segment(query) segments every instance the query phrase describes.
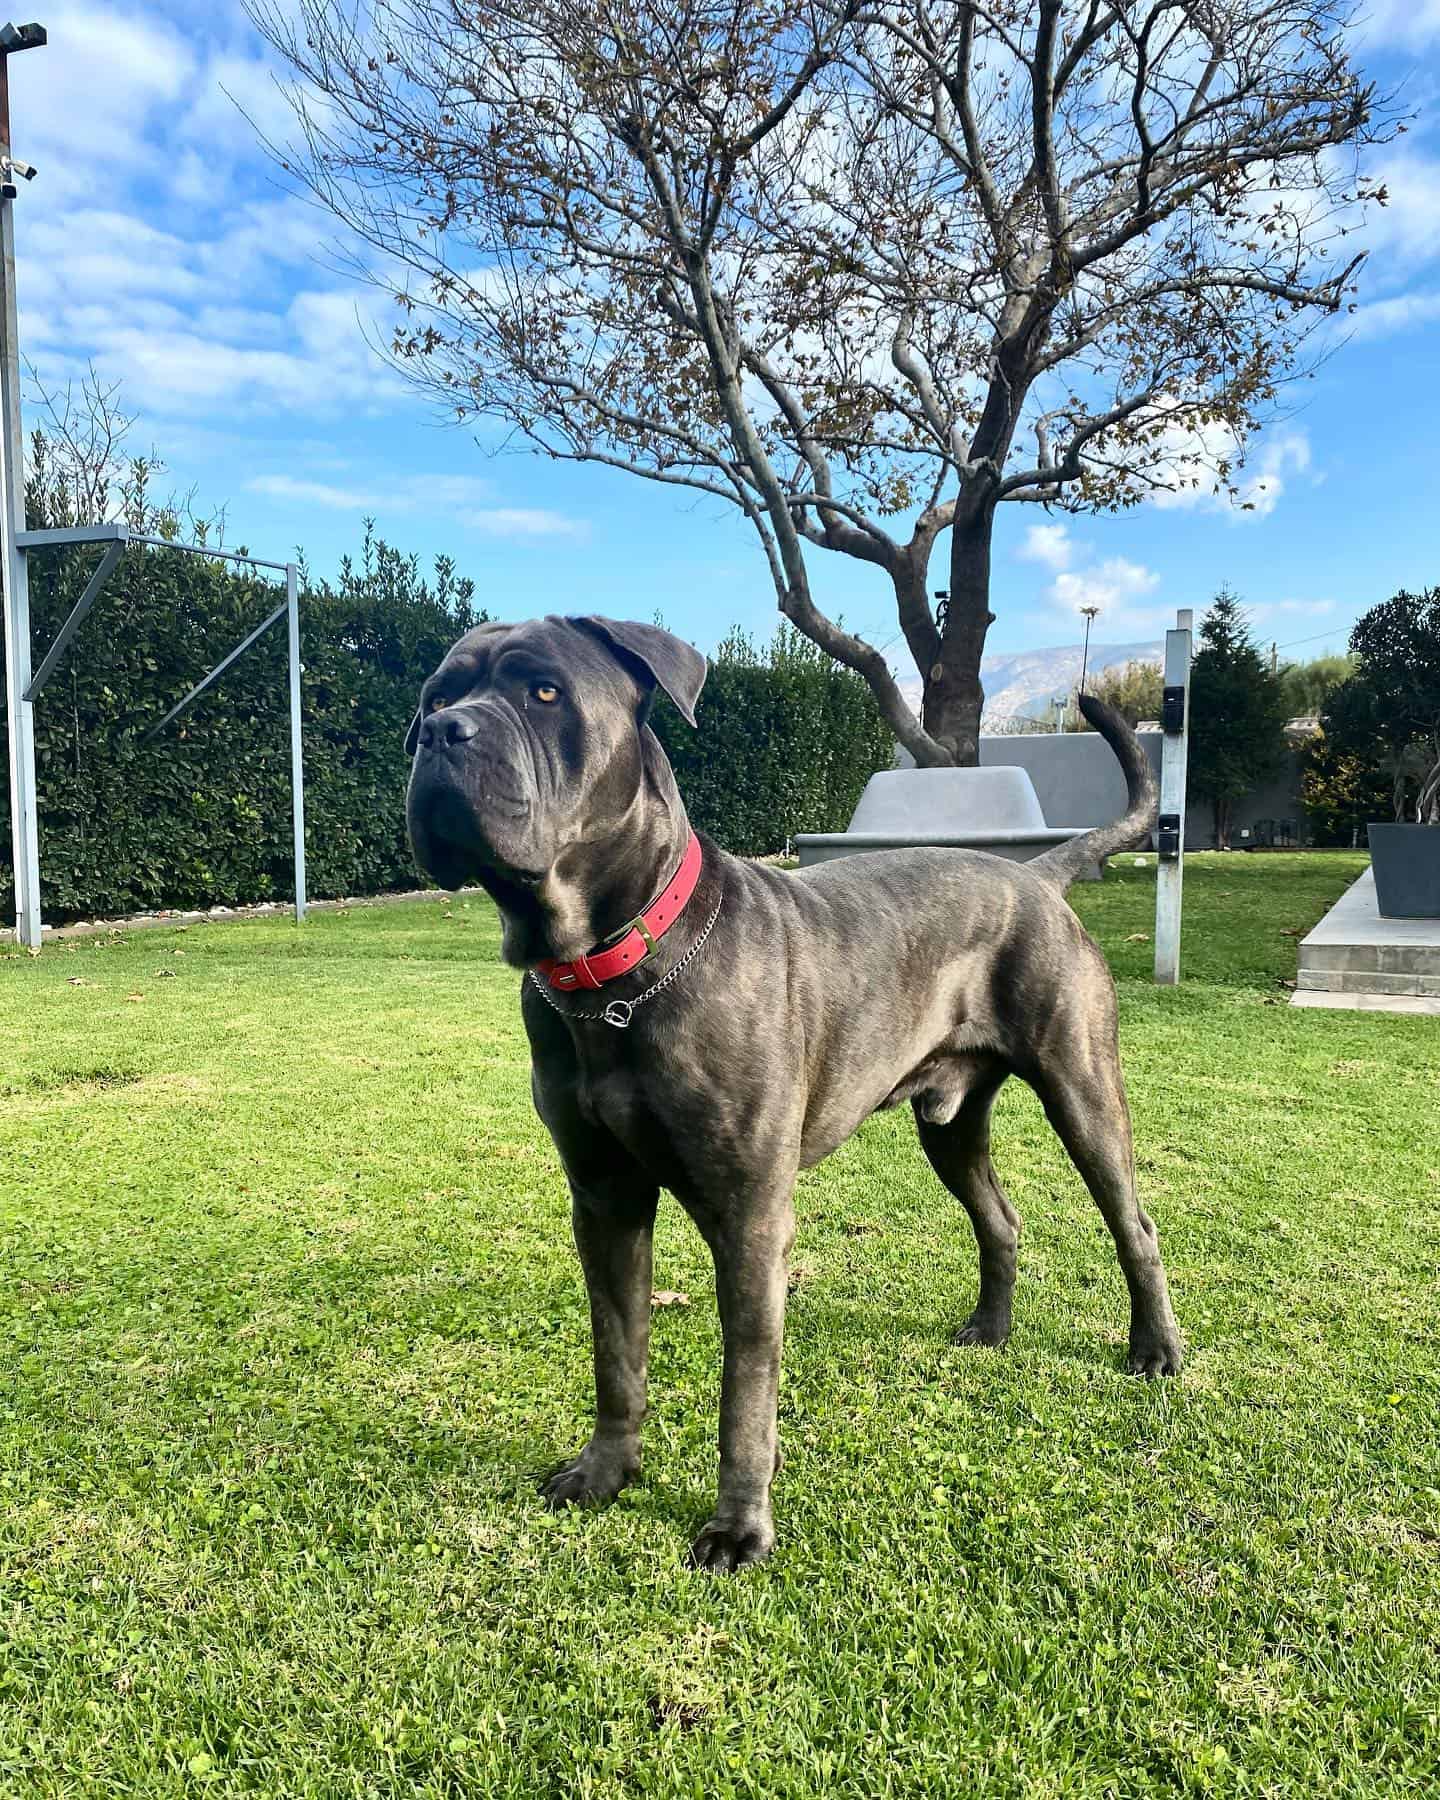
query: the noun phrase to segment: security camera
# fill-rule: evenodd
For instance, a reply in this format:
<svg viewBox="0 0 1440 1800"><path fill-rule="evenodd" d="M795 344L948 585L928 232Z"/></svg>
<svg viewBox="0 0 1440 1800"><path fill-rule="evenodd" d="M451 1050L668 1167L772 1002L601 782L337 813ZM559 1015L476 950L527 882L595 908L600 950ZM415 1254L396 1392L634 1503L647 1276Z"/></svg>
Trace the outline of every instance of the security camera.
<svg viewBox="0 0 1440 1800"><path fill-rule="evenodd" d="M36 173L35 167L22 160L8 156L0 156L0 197L13 201L17 196L18 191L15 184L15 177L19 176L27 181L34 180Z"/></svg>
<svg viewBox="0 0 1440 1800"><path fill-rule="evenodd" d="M7 53L46 45L47 35L43 27L35 23L25 24L17 27L10 22L0 26L0 51Z"/></svg>

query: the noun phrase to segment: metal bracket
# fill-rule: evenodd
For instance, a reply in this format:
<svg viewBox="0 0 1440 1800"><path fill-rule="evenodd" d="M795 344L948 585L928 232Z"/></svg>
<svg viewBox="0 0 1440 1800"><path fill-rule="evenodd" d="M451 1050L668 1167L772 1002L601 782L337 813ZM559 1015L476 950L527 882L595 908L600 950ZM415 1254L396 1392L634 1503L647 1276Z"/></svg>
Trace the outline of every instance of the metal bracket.
<svg viewBox="0 0 1440 1800"><path fill-rule="evenodd" d="M74 634L89 612L127 546L123 537L109 541L81 596L62 626L44 659L23 694L25 702L33 702L43 689L50 675ZM23 535L19 541L24 544Z"/></svg>
<svg viewBox="0 0 1440 1800"><path fill-rule="evenodd" d="M207 689L273 624L287 612L288 601L280 604L233 650L204 678L191 689L158 723L145 733L143 741L148 742L154 738L193 700Z"/></svg>

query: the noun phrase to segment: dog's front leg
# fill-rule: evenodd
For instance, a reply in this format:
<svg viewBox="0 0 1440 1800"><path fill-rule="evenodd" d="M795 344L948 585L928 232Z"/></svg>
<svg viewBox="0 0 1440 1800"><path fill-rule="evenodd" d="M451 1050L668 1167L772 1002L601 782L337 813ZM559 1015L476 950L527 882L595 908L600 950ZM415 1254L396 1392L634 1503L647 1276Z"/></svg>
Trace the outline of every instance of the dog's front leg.
<svg viewBox="0 0 1440 1800"><path fill-rule="evenodd" d="M777 1405L787 1279L786 1261L793 1241L794 1221L790 1192L757 1198L705 1231L716 1263L717 1293L724 1343L720 1430L720 1467L716 1511L692 1545L691 1561L696 1566L726 1571L765 1559L775 1540L770 1492L778 1464Z"/></svg>
<svg viewBox="0 0 1440 1800"><path fill-rule="evenodd" d="M590 1301L597 1415L592 1435L578 1457L551 1473L542 1484L542 1495L552 1507L609 1501L636 1477L640 1459L640 1429L645 1414L652 1285L652 1243L657 1194L619 1197L573 1186L572 1224Z"/></svg>

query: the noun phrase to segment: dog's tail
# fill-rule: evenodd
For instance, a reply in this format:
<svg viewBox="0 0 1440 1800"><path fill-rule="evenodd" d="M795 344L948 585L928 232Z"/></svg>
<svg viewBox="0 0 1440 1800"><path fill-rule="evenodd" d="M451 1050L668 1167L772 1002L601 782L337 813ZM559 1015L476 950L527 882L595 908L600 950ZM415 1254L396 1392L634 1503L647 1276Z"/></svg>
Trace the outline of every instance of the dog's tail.
<svg viewBox="0 0 1440 1800"><path fill-rule="evenodd" d="M1125 814L1113 822L1065 842L1033 859L1027 866L1066 889L1088 869L1110 855L1139 845L1155 825L1157 810L1157 787L1150 763L1133 730L1120 714L1094 696L1082 694L1077 700L1082 715L1107 742L1120 763L1126 779L1128 804Z"/></svg>

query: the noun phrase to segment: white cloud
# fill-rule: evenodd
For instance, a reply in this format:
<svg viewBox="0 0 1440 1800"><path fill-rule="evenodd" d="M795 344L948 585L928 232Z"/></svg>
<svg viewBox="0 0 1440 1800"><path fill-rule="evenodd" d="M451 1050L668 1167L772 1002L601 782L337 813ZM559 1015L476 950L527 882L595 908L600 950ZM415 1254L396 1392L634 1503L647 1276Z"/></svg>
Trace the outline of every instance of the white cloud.
<svg viewBox="0 0 1440 1800"><path fill-rule="evenodd" d="M1273 512L1285 490L1287 477L1308 472L1313 458L1307 433L1295 427L1275 427L1258 437L1259 450L1248 458L1235 434L1224 423L1210 422L1197 427L1177 425L1168 429L1157 448L1153 475L1168 484L1149 491L1148 503L1161 510L1206 510L1224 514L1236 520L1249 516L1266 517ZM1217 472L1226 465L1235 491L1233 499Z"/></svg>
<svg viewBox="0 0 1440 1800"><path fill-rule="evenodd" d="M1042 523L1029 526L1025 539L1017 553L1022 559L1037 562L1058 571L1067 568L1072 560L1074 548L1067 525L1060 523Z"/></svg>
<svg viewBox="0 0 1440 1800"><path fill-rule="evenodd" d="M321 421L398 400L404 385L365 341L389 338L390 302L374 290L318 280L312 268L325 246L323 215L296 195L280 194L235 96L263 130L279 136L285 104L242 11L225 0L175 22L152 4L119 9L90 0L57 0L46 16L50 42L43 54L26 59L15 92L16 146L39 165L42 177L17 222L24 338L45 386L60 386L93 363L105 381L122 381L122 404L156 422L311 414Z"/></svg>
<svg viewBox="0 0 1440 1800"><path fill-rule="evenodd" d="M249 155L253 152L257 131L269 144L282 145L296 134L296 118L282 82L265 59L251 55L220 53L208 62L205 81L200 84L179 128L181 135L214 149L223 148Z"/></svg>
<svg viewBox="0 0 1440 1800"><path fill-rule="evenodd" d="M192 47L166 21L130 8L87 4L82 0L56 0L44 10L49 46L16 66L13 103L16 150L40 167L51 203L57 195L86 193L108 179L162 173L158 150L145 142L144 125L154 111L176 105L195 76L197 63Z"/></svg>
<svg viewBox="0 0 1440 1800"><path fill-rule="evenodd" d="M1078 570L1066 570L1058 574L1051 588L1051 597L1054 605L1077 616L1082 608L1095 606L1108 613L1121 612L1135 601L1152 592L1159 586L1160 578L1156 572L1122 557L1114 557Z"/></svg>
<svg viewBox="0 0 1440 1800"><path fill-rule="evenodd" d="M1362 341L1373 340L1426 325L1440 318L1440 291L1408 293L1358 306L1354 314L1344 320L1343 334Z"/></svg>
<svg viewBox="0 0 1440 1800"><path fill-rule="evenodd" d="M271 497L295 500L333 510L411 512L427 508L449 508L475 504L493 497L493 485L483 478L460 475L416 474L377 483L341 485L278 473L252 477L246 484L247 491Z"/></svg>
<svg viewBox="0 0 1440 1800"><path fill-rule="evenodd" d="M1370 251L1384 271L1397 264L1412 266L1440 257L1440 159L1428 155L1417 146L1408 146L1381 156L1368 164L1368 175L1387 191L1386 205L1368 208L1363 223L1356 229L1355 242Z"/></svg>
<svg viewBox="0 0 1440 1800"><path fill-rule="evenodd" d="M1269 434L1263 439L1259 456L1252 470L1238 484L1237 505L1263 518L1273 512L1285 488L1285 476L1292 472L1299 474L1309 470L1312 458L1309 440L1303 431L1288 429Z"/></svg>
<svg viewBox="0 0 1440 1800"><path fill-rule="evenodd" d="M548 509L505 507L462 511L457 516L460 523L489 536L505 538L561 537L582 538L588 536L588 522Z"/></svg>
<svg viewBox="0 0 1440 1800"><path fill-rule="evenodd" d="M392 481L344 483L323 481L277 473L255 476L246 483L247 491L258 495L338 511L387 517L400 513L448 512L458 525L487 537L514 540L554 538L583 539L588 536L588 522L550 509L480 505L493 496L493 485L483 478L454 474L411 474Z"/></svg>
<svg viewBox="0 0 1440 1800"><path fill-rule="evenodd" d="M1367 48L1382 45L1398 46L1410 50L1418 50L1440 35L1440 0L1369 0L1350 32L1357 43Z"/></svg>
<svg viewBox="0 0 1440 1800"><path fill-rule="evenodd" d="M1067 531L1063 547L1046 546L1046 553L1030 557L1045 564L1054 572L1043 597L1066 641L1078 641L1085 628L1081 608L1093 606L1099 609L1091 631L1097 643L1149 636L1173 621L1173 602L1163 603L1157 599L1162 579L1155 570L1124 557L1114 556L1096 560L1089 546L1074 540ZM1062 554L1066 567L1051 559Z"/></svg>
<svg viewBox="0 0 1440 1800"><path fill-rule="evenodd" d="M1336 612L1337 602L1333 599L1310 599L1289 598L1271 602L1262 602L1246 609L1255 623L1279 620L1285 622L1308 619L1322 619Z"/></svg>

